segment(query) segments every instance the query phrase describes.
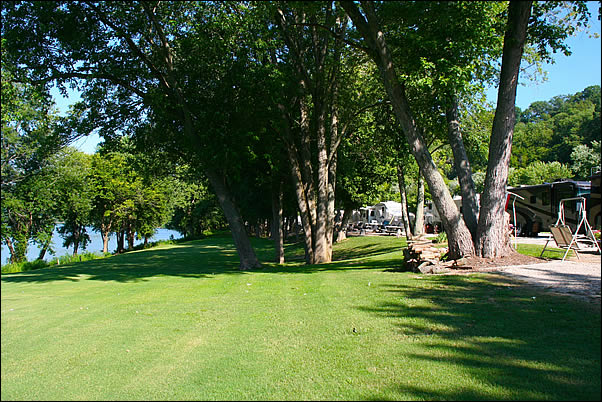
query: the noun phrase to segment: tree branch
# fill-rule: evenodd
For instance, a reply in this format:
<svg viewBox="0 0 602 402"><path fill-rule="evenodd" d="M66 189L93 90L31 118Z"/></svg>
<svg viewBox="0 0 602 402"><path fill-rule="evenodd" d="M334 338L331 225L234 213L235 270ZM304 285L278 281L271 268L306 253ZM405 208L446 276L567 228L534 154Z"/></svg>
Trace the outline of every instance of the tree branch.
<svg viewBox="0 0 602 402"><path fill-rule="evenodd" d="M346 44L352 47L365 52L368 53L369 49L355 42L345 38L342 34L338 34L329 27L323 24L317 23L291 23L290 26L298 26L317 27L323 29L327 31L335 38L340 40Z"/></svg>
<svg viewBox="0 0 602 402"><path fill-rule="evenodd" d="M299 69L304 78L305 82L312 87L313 87L311 78L308 73L303 62L303 59L300 52L295 43L292 39L288 31L288 24L282 10L279 7L276 12L276 18L280 26L285 38L286 43L292 51L298 63Z"/></svg>
<svg viewBox="0 0 602 402"><path fill-rule="evenodd" d="M131 37L128 36L107 18L107 16L95 5L89 1L84 2L96 12L97 16L103 23L114 31L117 35L119 37L126 41L128 46L143 62L148 67L168 93L171 93L172 89L164 76L161 72L148 58L134 42Z"/></svg>
<svg viewBox="0 0 602 402"><path fill-rule="evenodd" d="M129 84L129 82L106 73L96 72L98 73L91 73L71 72L63 73L56 71L53 75L43 79L26 81L28 82L34 84L44 84L48 82L63 79L75 78L88 79L105 79L123 87L128 90L133 92L144 100L147 94L141 90ZM20 82L24 83L25 81L19 80L15 80L15 82Z"/></svg>

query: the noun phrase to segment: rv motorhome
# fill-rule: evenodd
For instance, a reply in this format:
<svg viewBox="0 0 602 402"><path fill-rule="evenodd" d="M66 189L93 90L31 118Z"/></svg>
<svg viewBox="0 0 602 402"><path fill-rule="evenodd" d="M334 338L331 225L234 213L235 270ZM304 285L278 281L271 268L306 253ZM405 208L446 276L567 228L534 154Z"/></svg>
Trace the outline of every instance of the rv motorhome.
<svg viewBox="0 0 602 402"><path fill-rule="evenodd" d="M552 183L547 183L536 185L525 185L514 187L509 187L506 191L520 196L510 202L510 193L506 203L506 211L511 215L511 222L517 226L517 234L523 236L537 236L540 231L548 231L550 226L554 224L558 218L560 200L569 198L582 197L586 198L586 212L588 221L593 229L601 230L600 199L600 171L590 177L590 181L577 181L568 179L558 180ZM566 203L564 208L565 220L572 230L576 229L578 222L580 203L572 201ZM430 201L428 205L428 212L432 213L432 223L440 223L441 221L437 210ZM461 213L461 197L455 196L454 201ZM516 223L512 222L514 213L516 211ZM511 210L514 205L515 211Z"/></svg>
<svg viewBox="0 0 602 402"><path fill-rule="evenodd" d="M550 226L554 224L558 218L560 200L569 198L582 197L586 198L586 209L590 211L589 201L590 203L591 182L586 181L561 180L551 183L546 183L538 185L521 186L508 188L508 192L519 195L523 199L517 198L515 202L516 220L517 231L520 236L537 236L540 231L548 231ZM574 201L565 202L564 215L566 224L570 226L573 231L577 228L581 204ZM512 215L512 205L508 201L506 207L508 212ZM591 219L588 213L588 221Z"/></svg>

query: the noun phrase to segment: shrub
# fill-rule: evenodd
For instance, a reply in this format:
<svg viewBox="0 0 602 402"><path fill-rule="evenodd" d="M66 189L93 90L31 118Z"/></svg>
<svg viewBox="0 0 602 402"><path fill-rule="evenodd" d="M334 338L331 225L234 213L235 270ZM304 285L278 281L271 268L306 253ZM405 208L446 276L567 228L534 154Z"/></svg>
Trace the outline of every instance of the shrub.
<svg viewBox="0 0 602 402"><path fill-rule="evenodd" d="M53 259L49 261L35 260L31 262L14 263L3 265L1 271L3 274L10 273L14 273L30 271L48 267L76 262L81 262L95 259L104 258L111 255L110 253L100 254L86 252L75 256L71 255L65 255Z"/></svg>
<svg viewBox="0 0 602 402"><path fill-rule="evenodd" d="M446 243L447 241L447 237L446 232L440 232L435 239L436 243Z"/></svg>
<svg viewBox="0 0 602 402"><path fill-rule="evenodd" d="M11 273L24 272L44 268L48 266L48 262L41 260L35 260L31 262L12 263L4 265L1 269L1 273Z"/></svg>

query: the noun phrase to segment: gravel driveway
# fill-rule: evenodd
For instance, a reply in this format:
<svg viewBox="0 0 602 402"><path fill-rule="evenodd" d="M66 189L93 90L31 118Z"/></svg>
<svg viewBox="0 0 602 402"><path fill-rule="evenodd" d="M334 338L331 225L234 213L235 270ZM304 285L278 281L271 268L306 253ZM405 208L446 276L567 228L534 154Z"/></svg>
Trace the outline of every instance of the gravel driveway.
<svg viewBox="0 0 602 402"><path fill-rule="evenodd" d="M537 286L546 288L552 291L589 299L600 303L601 293L601 255L591 252L579 252L580 258L573 257L569 260L562 261L558 260L535 264L514 266L500 267L496 269L498 273L509 276L515 279L521 280Z"/></svg>

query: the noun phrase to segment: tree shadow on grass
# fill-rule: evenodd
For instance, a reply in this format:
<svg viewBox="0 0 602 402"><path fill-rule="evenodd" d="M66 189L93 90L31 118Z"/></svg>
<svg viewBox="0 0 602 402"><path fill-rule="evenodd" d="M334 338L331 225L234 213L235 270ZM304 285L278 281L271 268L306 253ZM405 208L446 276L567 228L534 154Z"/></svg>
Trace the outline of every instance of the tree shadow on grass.
<svg viewBox="0 0 602 402"><path fill-rule="evenodd" d="M383 286L382 291L394 294L397 301L374 306L361 306L360 310L395 319L399 339L411 339L416 346L408 357L415 361L446 366L448 371L461 373L472 380L469 384L451 384L448 391L434 390L432 385L406 384L402 381L381 395L368 395L366 400L385 400L388 393L410 395L410 400L493 400L498 399L531 400L600 400L600 310L592 304L588 304L520 285L511 279L494 275L466 276L436 276L419 279L409 285L391 284Z"/></svg>
<svg viewBox="0 0 602 402"><path fill-rule="evenodd" d="M12 274L2 274L1 280L8 283L45 282L61 280L71 281L90 280L126 282L141 281L153 276L174 276L196 278L206 278L217 274L242 275L252 272L287 273L311 273L328 270L351 269L382 269L391 267L391 262L372 258L349 260L341 260L327 264L305 265L302 254L299 259L299 253L303 251L301 243L287 245L287 252L293 256L293 261L287 257L289 262L282 265L273 263L274 251L272 242L265 239L251 239L258 257L263 263L263 267L253 271L239 271L239 260L230 235L218 235L206 239L180 243L176 245L129 252L107 258L68 264ZM360 250L365 250L366 256L373 256L389 248L378 248L374 246L357 246L349 255L363 255Z"/></svg>
<svg viewBox="0 0 602 402"><path fill-rule="evenodd" d="M73 281L86 280L112 281L123 282L136 281L155 276L175 276L197 278L202 278L218 274L245 274L237 268L239 262L235 252L227 244L219 239L212 241L202 240L203 244L195 241L165 248L156 248L140 251L129 252L107 258L68 264L19 273L2 275L2 282L44 282L60 280L69 280Z"/></svg>

